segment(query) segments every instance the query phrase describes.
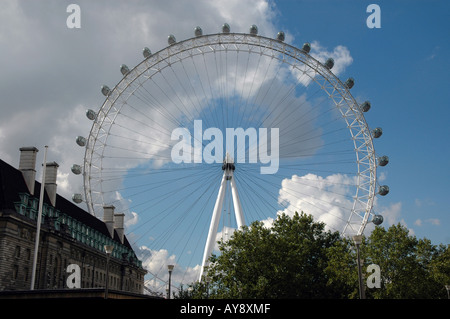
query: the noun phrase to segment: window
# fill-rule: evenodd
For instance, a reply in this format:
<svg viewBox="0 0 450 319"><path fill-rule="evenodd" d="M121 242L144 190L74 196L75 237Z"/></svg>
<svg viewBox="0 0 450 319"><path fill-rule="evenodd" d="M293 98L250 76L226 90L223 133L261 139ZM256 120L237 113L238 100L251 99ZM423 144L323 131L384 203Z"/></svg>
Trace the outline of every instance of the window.
<svg viewBox="0 0 450 319"><path fill-rule="evenodd" d="M20 193L19 196L21 200L21 202L25 205L29 204L28 203L28 194L22 193Z"/></svg>
<svg viewBox="0 0 450 319"><path fill-rule="evenodd" d="M18 275L18 265L14 265L13 268L12 277L15 281L17 279Z"/></svg>
<svg viewBox="0 0 450 319"><path fill-rule="evenodd" d="M20 246L16 246L15 250L14 257L19 258L20 258Z"/></svg>

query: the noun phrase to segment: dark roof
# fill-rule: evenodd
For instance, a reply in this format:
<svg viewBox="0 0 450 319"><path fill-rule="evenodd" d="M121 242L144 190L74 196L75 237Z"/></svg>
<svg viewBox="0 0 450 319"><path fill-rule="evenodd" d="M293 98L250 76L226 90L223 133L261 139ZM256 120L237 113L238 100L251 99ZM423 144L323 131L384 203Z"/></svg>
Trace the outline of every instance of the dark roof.
<svg viewBox="0 0 450 319"><path fill-rule="evenodd" d="M7 163L0 159L0 210L15 210L14 202L20 202L19 193L30 193L21 172ZM107 236L110 236L109 232L104 222L81 208L65 198L57 194L56 197L55 208L61 212L75 219ZM40 198L41 183L35 181L34 198ZM52 205L46 191L44 194L44 202L51 207ZM124 238L124 245L132 250L133 250L125 235ZM119 237L116 231L114 231L114 240L120 243Z"/></svg>

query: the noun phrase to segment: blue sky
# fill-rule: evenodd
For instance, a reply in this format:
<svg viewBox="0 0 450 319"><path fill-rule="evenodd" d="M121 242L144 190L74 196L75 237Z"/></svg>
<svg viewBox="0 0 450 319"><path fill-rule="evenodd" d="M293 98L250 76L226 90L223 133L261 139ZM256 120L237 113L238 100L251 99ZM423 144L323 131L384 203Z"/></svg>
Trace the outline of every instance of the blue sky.
<svg viewBox="0 0 450 319"><path fill-rule="evenodd" d="M450 3L442 1L277 1L279 13L278 21L294 35L297 44L312 38L329 47L340 44L348 47L355 60L345 73L356 79L355 91L360 96L371 101L373 107L366 116L369 124L383 127L383 137L375 142L376 152L389 155L390 164L383 170L387 177L386 182L390 187L390 194L382 199L384 205L401 203L400 217L418 237L427 237L435 243L450 243L448 183L450 175L448 169L450 150L447 139L450 135L448 122L450 113L448 106L450 81L448 77L450 45L450 23L448 19ZM366 7L372 3L377 3L381 10L381 29L369 29L366 25Z"/></svg>
<svg viewBox="0 0 450 319"><path fill-rule="evenodd" d="M238 1L119 1L20 1L6 0L0 15L0 48L3 57L0 65L3 71L0 89L2 97L0 123L0 158L18 167L19 147L35 145L40 149L38 161L42 161L44 145L49 145L48 159L59 163L58 192L67 197L83 191L82 179L69 171L73 163L82 164L84 153L74 142L76 135L88 136L92 124L84 115L86 108L98 110L105 100L99 88L105 83L111 88L122 79L118 66L125 62L131 69L142 61L142 48L148 46L154 52L165 48L168 34L174 34L178 40L190 38L196 25L202 26L205 34L219 32L223 22L229 23L233 32L246 32L251 24L256 24L261 35L273 38L280 29L286 33L286 42L300 48L304 42L311 42L316 55L334 55L340 59L334 70L342 81L351 76L355 79L355 86L351 91L358 102L369 100L373 106L365 116L370 128L383 127L383 137L374 141L377 156L388 155L390 159L388 166L378 169L379 182L390 186L390 194L377 199L376 210L385 216L385 227L400 222L419 238L428 237L434 244L450 244L449 189L449 124L450 112L448 106L450 82L447 74L450 69L450 3L446 1L363 1L355 0L333 1L324 0ZM165 196L164 179L172 181L182 189L189 178L190 171L155 176L150 185L146 179L150 167L144 164L130 171L128 177L111 194L122 200L128 208L126 219L129 237L140 251L145 265L156 271L170 262L179 264L185 270L173 273L178 281L194 278L198 267L191 248L182 258L164 245L169 238L161 238L159 248L151 247L157 235L155 228L162 230L170 224L186 229L175 236L176 246L183 248L186 238L199 242L196 255L201 255L212 208L203 205L206 211L188 218L179 213L171 223L159 224L140 210L138 198L150 196L143 191L158 188L157 196ZM238 185L244 209L261 207L260 212L252 212L248 219L267 220L268 216L264 210L264 202L277 203L276 194L266 198L258 188L262 184L255 173L251 181L241 181ZM197 173L187 194L193 195L183 204L194 203L197 195L211 206L215 199L222 171L211 174L205 169L205 183ZM67 6L73 2L81 7L81 29L70 29L66 27ZM367 5L377 3L381 10L381 29L371 29L366 26ZM280 188L281 179L273 178L266 183L275 189ZM179 195L170 197L173 208L185 197ZM203 237L190 235L188 227L202 230ZM345 185L351 180L342 176L334 185ZM155 200L148 206L155 211L158 206ZM164 269L158 277L167 279ZM235 219L225 213L223 218ZM311 91L298 92L310 95Z"/></svg>

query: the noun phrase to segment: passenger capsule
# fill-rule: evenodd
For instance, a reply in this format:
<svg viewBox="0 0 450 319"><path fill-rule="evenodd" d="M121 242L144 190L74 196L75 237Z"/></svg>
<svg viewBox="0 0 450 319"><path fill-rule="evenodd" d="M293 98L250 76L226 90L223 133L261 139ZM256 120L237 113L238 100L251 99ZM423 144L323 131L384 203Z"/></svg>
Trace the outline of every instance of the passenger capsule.
<svg viewBox="0 0 450 319"><path fill-rule="evenodd" d="M104 96L109 96L109 95L111 92L110 88L108 86L104 85L102 86L101 87L101 91Z"/></svg>
<svg viewBox="0 0 450 319"><path fill-rule="evenodd" d="M328 58L325 63L326 64L324 64L327 69L331 70L333 68L334 64L334 59L332 58Z"/></svg>
<svg viewBox="0 0 450 319"><path fill-rule="evenodd" d="M378 138L383 134L382 129L383 128L377 127L379 128L375 128L372 132L372 134L374 138Z"/></svg>
<svg viewBox="0 0 450 319"><path fill-rule="evenodd" d="M366 101L362 103L360 107L363 112L367 112L369 111L371 107L371 103L368 101Z"/></svg>
<svg viewBox="0 0 450 319"><path fill-rule="evenodd" d="M311 49L311 47L310 43L304 43L303 48L302 46L302 51L306 52L304 53L309 53Z"/></svg>
<svg viewBox="0 0 450 319"><path fill-rule="evenodd" d="M95 120L97 116L96 112L91 109L88 109L86 112L86 117L90 120Z"/></svg>
<svg viewBox="0 0 450 319"><path fill-rule="evenodd" d="M382 215L375 215L372 220L373 223L378 226L378 225L382 224L382 223L384 219Z"/></svg>
<svg viewBox="0 0 450 319"><path fill-rule="evenodd" d="M382 166L386 166L389 162L389 157L387 156L382 156L378 158L378 165L384 167Z"/></svg>
<svg viewBox="0 0 450 319"><path fill-rule="evenodd" d="M250 34L256 36L258 34L258 30L257 26L253 24L250 28L249 31Z"/></svg>
<svg viewBox="0 0 450 319"><path fill-rule="evenodd" d="M73 164L71 168L71 171L76 175L82 174L81 173L82 171L82 167L81 166L77 164Z"/></svg>
<svg viewBox="0 0 450 319"><path fill-rule="evenodd" d="M229 24L225 23L224 23L222 27L222 32L226 34L230 33L230 28Z"/></svg>
<svg viewBox="0 0 450 319"><path fill-rule="evenodd" d="M352 78L348 78L345 83L345 86L349 89L351 89L354 85L354 79Z"/></svg>
<svg viewBox="0 0 450 319"><path fill-rule="evenodd" d="M384 186L380 186L378 190L378 194L382 196L384 196L388 194L389 192L389 187L386 185L382 185Z"/></svg>
<svg viewBox="0 0 450 319"><path fill-rule="evenodd" d="M72 196L72 200L76 203L78 204L82 202L83 200L82 195L78 193L77 194L73 194Z"/></svg>
<svg viewBox="0 0 450 319"><path fill-rule="evenodd" d="M168 44L171 45L175 44L176 43L176 39L174 35L169 35L168 38Z"/></svg>
<svg viewBox="0 0 450 319"><path fill-rule="evenodd" d="M277 36L277 40L281 42L285 41L285 33L283 31L279 31L281 32L278 32Z"/></svg>
<svg viewBox="0 0 450 319"><path fill-rule="evenodd" d="M144 57L147 59L148 58L152 55L151 50L147 47L146 46L143 50L143 52L142 52Z"/></svg>
<svg viewBox="0 0 450 319"><path fill-rule="evenodd" d="M202 36L203 33L201 27L197 26L194 30L194 33L196 37Z"/></svg>
<svg viewBox="0 0 450 319"><path fill-rule="evenodd" d="M77 136L76 141L76 142L79 146L84 147L86 144L86 140L85 138L81 136Z"/></svg>
<svg viewBox="0 0 450 319"><path fill-rule="evenodd" d="M125 75L130 72L129 68L124 64L123 63L120 67L120 72L123 74L121 75Z"/></svg>

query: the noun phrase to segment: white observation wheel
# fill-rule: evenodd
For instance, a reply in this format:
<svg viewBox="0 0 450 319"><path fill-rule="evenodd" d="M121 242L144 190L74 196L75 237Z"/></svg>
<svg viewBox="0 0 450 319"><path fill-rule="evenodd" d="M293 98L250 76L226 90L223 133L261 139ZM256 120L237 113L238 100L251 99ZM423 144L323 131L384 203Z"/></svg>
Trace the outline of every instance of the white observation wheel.
<svg viewBox="0 0 450 319"><path fill-rule="evenodd" d="M98 111L88 110L87 115L93 122L89 137L77 137L77 144L86 147L83 167L74 164L73 171L84 176L85 200L91 214L102 216L104 205L112 205L129 216L140 215L136 228L149 227L139 238L149 237L160 245L154 250L167 248L171 231L179 235L177 247L182 247L194 260L190 267L194 267L202 251L192 252L189 245L203 245L223 172L213 157L224 157L230 150L208 129L218 129L225 135L227 128L240 128L247 133L243 156L239 157L238 148L231 156L235 163L233 192L240 192L239 215L243 214L247 223L257 219L269 221L281 212L304 211L327 223L330 228L349 235L362 234L369 222L380 225L382 217L371 212L376 194L387 195L389 187L377 185L377 166L386 166L388 157L376 157L373 141L383 133L380 128L370 129L363 114L370 109L370 102L357 103L350 91L355 82L352 78L342 81L332 73L334 60L319 61L310 54L311 46L306 42L301 49L285 43L282 31L273 39L258 35L256 26L252 26L248 34L232 33L226 23L221 33L206 35L197 27L193 38L177 42L174 36L169 36L167 47L153 54L145 47L143 61L131 70L124 64L120 68L123 78L111 89L104 85L101 90L106 99ZM273 134L268 138L271 128L279 129L278 161L276 169L270 174L262 174L261 168L269 165L260 154L251 162L252 151L264 149L273 156ZM183 161L173 161L174 147L184 147L174 132L186 132L190 154L183 153ZM226 203L234 200L224 195L220 210L231 212L236 209ZM258 147L251 141L250 132L256 132ZM215 242L218 227L214 233L207 236ZM76 194L74 200L80 202L83 196ZM229 229L223 224L222 237Z"/></svg>

